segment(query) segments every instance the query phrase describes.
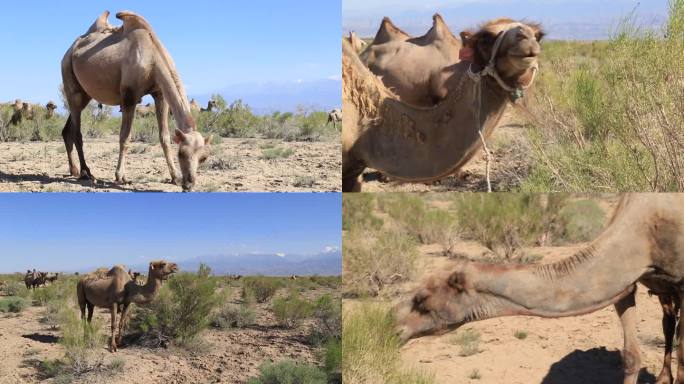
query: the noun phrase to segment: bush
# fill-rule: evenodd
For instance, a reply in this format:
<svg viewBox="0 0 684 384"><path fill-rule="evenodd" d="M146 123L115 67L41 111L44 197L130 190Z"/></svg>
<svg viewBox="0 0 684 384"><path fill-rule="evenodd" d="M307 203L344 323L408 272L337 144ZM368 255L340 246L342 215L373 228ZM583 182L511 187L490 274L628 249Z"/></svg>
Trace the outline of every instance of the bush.
<svg viewBox="0 0 684 384"><path fill-rule="evenodd" d="M315 366L304 364L298 364L293 361L286 360L278 363L268 362L263 363L259 369L260 373L258 377L248 380L247 384L292 384L296 383L309 384L326 384L326 373L319 368Z"/></svg>
<svg viewBox="0 0 684 384"><path fill-rule="evenodd" d="M453 342L460 347L459 355L464 357L469 356L476 354L480 352L479 346L480 338L480 334L476 331L470 329L466 329L458 332L456 336L453 337Z"/></svg>
<svg viewBox="0 0 684 384"><path fill-rule="evenodd" d="M365 303L351 311L343 313L342 342L342 374L344 383L359 384L372 382L376 383L423 384L434 383L433 378L411 369L404 368L399 353L400 342L394 331L394 322L388 310L379 306Z"/></svg>
<svg viewBox="0 0 684 384"><path fill-rule="evenodd" d="M222 329L239 328L243 328L255 324L256 318L256 314L253 308L248 305L239 305L229 304L224 306L218 314L213 318L211 325L216 328Z"/></svg>
<svg viewBox="0 0 684 384"><path fill-rule="evenodd" d="M327 375L329 384L342 384L342 346L340 338L330 339L326 345L323 354L324 369Z"/></svg>
<svg viewBox="0 0 684 384"><path fill-rule="evenodd" d="M404 231L414 237L419 241L425 243L429 243L428 239L424 239L424 223L426 212L426 205L422 196L416 196L406 193L400 193L396 194L387 194L378 199L378 205L380 209L391 217L401 226Z"/></svg>
<svg viewBox="0 0 684 384"><path fill-rule="evenodd" d="M248 302L252 299L259 303L267 302L276 292L281 285L278 281L272 278L264 277L258 276L260 277L247 277L243 279L243 289L242 293L243 301Z"/></svg>
<svg viewBox="0 0 684 384"><path fill-rule="evenodd" d="M438 243L442 248L443 254L446 255L450 253L455 244L458 239L458 228L456 220L449 212L441 210L431 210L426 212L421 230L421 237L425 243Z"/></svg>
<svg viewBox="0 0 684 384"><path fill-rule="evenodd" d="M316 320L316 325L312 332L311 339L314 344L318 344L318 341L326 341L332 339L341 337L341 318L342 304L340 299L335 299L329 294L325 294L317 299L313 306L313 316Z"/></svg>
<svg viewBox="0 0 684 384"><path fill-rule="evenodd" d="M30 297L32 292L31 290L27 289L24 282L12 281L8 281L5 288L5 292L7 296L16 296L26 298Z"/></svg>
<svg viewBox="0 0 684 384"><path fill-rule="evenodd" d="M568 204L560 210L559 217L561 231L560 236L566 241L570 243L584 242L592 240L597 237L604 227L605 215L603 211L595 201L591 200L579 200Z"/></svg>
<svg viewBox="0 0 684 384"><path fill-rule="evenodd" d="M374 194L366 193L355 193L353 194L343 194L342 227L345 230L376 230L382 228L383 220L373 215L374 203Z"/></svg>
<svg viewBox="0 0 684 384"><path fill-rule="evenodd" d="M345 295L355 296L366 295L377 296L386 285L410 278L413 274L418 253L414 238L401 232L384 230L372 232L354 230L345 234L343 252L343 286Z"/></svg>
<svg viewBox="0 0 684 384"><path fill-rule="evenodd" d="M278 322L282 326L289 328L294 328L300 325L302 321L312 315L312 306L306 299L302 298L296 290L291 290L288 296L281 298L277 298L272 301L272 308Z"/></svg>
<svg viewBox="0 0 684 384"><path fill-rule="evenodd" d="M157 297L148 306L136 306L134 315L130 323L131 327L139 336L139 340L143 345L151 347L165 347L171 343L181 346L187 346L192 344L199 333L209 325L211 319L210 314L219 301L216 292L217 279L207 278L209 273L207 266L201 265L198 275L182 274L173 277L160 291Z"/></svg>
<svg viewBox="0 0 684 384"><path fill-rule="evenodd" d="M17 313L21 312L29 306L29 301L23 298L19 297L12 297L10 298L5 298L0 301L0 312L5 313L9 312L12 313Z"/></svg>

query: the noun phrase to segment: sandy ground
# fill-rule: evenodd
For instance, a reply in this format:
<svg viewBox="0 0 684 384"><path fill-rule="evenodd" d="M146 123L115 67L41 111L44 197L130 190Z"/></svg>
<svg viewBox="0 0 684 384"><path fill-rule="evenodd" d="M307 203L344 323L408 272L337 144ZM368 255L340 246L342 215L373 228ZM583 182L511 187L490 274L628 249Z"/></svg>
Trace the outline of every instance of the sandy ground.
<svg viewBox="0 0 684 384"><path fill-rule="evenodd" d="M84 146L87 163L97 180L95 184L89 181L80 181L68 176L67 156L62 142L0 143L0 192L69 192L158 191L181 192L181 187L169 183L170 176L161 148L158 144L132 143L127 160L127 176L131 184L117 185L114 176L118 159L118 136L111 136L105 139L86 139ZM339 141L327 142L283 142L260 139L223 139L222 143L212 146L213 152L201 169L196 191L341 191L341 149ZM262 158L264 147L273 146L293 149L293 153L290 157L268 160ZM173 152L177 167L177 149L174 144Z"/></svg>
<svg viewBox="0 0 684 384"><path fill-rule="evenodd" d="M521 316L497 318L467 324L458 330L441 336L428 336L411 340L400 351L402 360L409 366L433 375L439 384L498 384L502 383L517 384L593 384L622 383L622 373L620 351L623 345L622 328L612 305L596 312L582 316L557 319L545 319ZM662 311L656 296L650 298L645 287L639 285L637 297L638 338L642 354L642 367L639 383L653 383L661 370L664 341L661 326ZM413 280L386 288L383 299L395 304L415 290L429 275L449 269L456 261L442 255L440 246L434 244L419 247L418 271ZM550 262L570 256L584 244L578 244L570 247L539 247L526 249L526 254L543 255L541 262ZM480 334L479 352L470 356L461 356L461 348L454 340L464 330L474 330ZM480 258L489 251L478 243L468 241L458 243L455 248L460 253L474 259ZM609 219L618 199L610 198L599 202ZM345 311L357 304L357 300L345 300ZM527 332L527 337L521 340L515 337L517 331ZM479 379L470 378L475 372L479 372ZM438 205L439 201L432 201L432 205Z"/></svg>
<svg viewBox="0 0 684 384"><path fill-rule="evenodd" d="M507 191L515 188L529 172L530 162L529 155L529 145L526 139L522 121L517 112L509 109L505 114L500 124L493 133L488 142L488 146L492 154L490 177L493 191ZM372 169L366 169L363 175L363 183L362 192L372 192L398 191L405 192L428 192L458 191L487 192L485 172L486 166L484 152L480 152L464 166L458 176L452 175L432 183L410 183L394 182L377 171Z"/></svg>
<svg viewBox="0 0 684 384"><path fill-rule="evenodd" d="M207 345L202 353L193 353L176 350L152 350L136 346L123 346L115 353L109 353L106 348L102 348L103 363L107 364L117 357L124 361L123 369L114 376L85 376L77 382L125 384L143 384L162 383L169 384L202 383L242 383L258 374L258 367L266 359L277 361L287 359L318 364L318 351L305 342L313 322L307 321L298 329L285 329L278 326L268 304L258 304L256 325L246 328L225 331L213 329L205 330L201 337ZM31 307L17 315L0 315L0 384L11 384L44 382L51 383L53 379L40 381L36 365L41 360L61 358L65 351L58 343L59 331L52 330L39 321L42 315L43 307ZM109 336L109 312L98 308L94 318L102 321L104 334ZM319 288L302 293L310 300L333 291L329 289ZM238 302L239 290L234 288L234 302ZM284 295L287 290L281 289L277 295Z"/></svg>

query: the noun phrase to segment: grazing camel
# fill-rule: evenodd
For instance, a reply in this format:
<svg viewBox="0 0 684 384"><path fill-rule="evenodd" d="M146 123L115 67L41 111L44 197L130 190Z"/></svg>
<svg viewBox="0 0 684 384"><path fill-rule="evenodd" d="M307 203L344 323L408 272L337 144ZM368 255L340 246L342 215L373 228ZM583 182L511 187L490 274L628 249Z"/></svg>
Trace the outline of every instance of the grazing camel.
<svg viewBox="0 0 684 384"><path fill-rule="evenodd" d="M430 182L454 173L472 158L500 121L508 104L520 98L524 90L532 85L538 68L537 58L541 51L540 41L543 33L538 25L517 23L509 19L498 19L485 24L478 32L464 31L461 35L464 45L461 54L469 58L450 67L447 82L449 91L443 101L432 107L417 107L403 102L390 90L364 65L348 43L343 42L343 122L342 126L343 176L343 192L358 191L362 188L358 178L366 167L371 167L399 181L412 182Z"/></svg>
<svg viewBox="0 0 684 384"><path fill-rule="evenodd" d="M385 25L393 25L388 18L384 19L378 32L379 35L386 35L385 39L379 39L382 43L373 42L360 56L362 61L382 82L386 88L390 90L402 101L408 104L427 107L435 105L446 97L448 76L448 69L459 62L459 53L462 47L462 42L454 36L440 15L436 13L433 17L433 26L424 36L406 39L407 35L396 27L390 28Z"/></svg>
<svg viewBox="0 0 684 384"><path fill-rule="evenodd" d="M54 112L57 108L57 106L53 101L49 101L45 106L46 110L46 119L50 119L54 116Z"/></svg>
<svg viewBox="0 0 684 384"><path fill-rule="evenodd" d="M120 133L120 152L115 176L118 183L126 183L125 160L130 140L132 123L136 106L144 95L149 94L154 98L161 145L171 176L171 182L182 185L184 191L191 191L196 181L198 165L208 158L211 137L204 138L198 131L188 103L184 88L171 57L146 20L137 14L125 11L117 13L116 17L124 22L121 28L111 28L107 22L109 11L102 14L85 35L76 39L62 59L62 74L65 94L70 113L62 133L68 155L70 174L85 179L95 180L88 167L85 160L81 130L81 112L93 98L102 104L122 106L122 123ZM179 144L178 159L182 175L182 182L178 175L170 152L168 125L169 106L173 112L177 127L173 141ZM73 152L74 143L78 156L78 164Z"/></svg>
<svg viewBox="0 0 684 384"><path fill-rule="evenodd" d="M298 277L297 276L297 275L293 275L289 278L294 281L295 279L296 281Z"/></svg>
<svg viewBox="0 0 684 384"><path fill-rule="evenodd" d="M326 125L332 122L333 126L336 130L336 125L337 123L342 121L342 112L340 109L336 108L329 112L328 117L326 124Z"/></svg>
<svg viewBox="0 0 684 384"><path fill-rule="evenodd" d="M209 100L207 103L207 108L202 108L201 107L200 112L212 112L217 106L217 102L214 100Z"/></svg>
<svg viewBox="0 0 684 384"><path fill-rule="evenodd" d="M145 285L138 285L131 277L124 267L120 265L115 266L104 274L101 269L80 279L77 285L77 293L78 301L81 312L81 320L85 319L87 307L88 313L87 321L91 323L94 307L110 308L111 320L111 332L110 351L115 352L121 343L121 339L125 325L128 309L131 303L144 304L153 300L161 286L161 281L167 278L178 270L177 264L163 261L150 261L148 278ZM116 332L117 322L116 314L121 310L121 318L119 323L118 336Z"/></svg>
<svg viewBox="0 0 684 384"><path fill-rule="evenodd" d="M671 314L663 325L666 341L666 359L670 356L672 345L668 343L674 332L674 309L683 307L680 293L684 285L684 194L630 194L622 198L608 226L593 242L570 257L550 264L532 265L499 265L470 262L459 263L450 271L434 275L413 294L411 298L394 307L397 323L396 330L402 341L431 334L440 334L457 328L469 322L504 316L524 315L554 318L586 314L613 304L620 318L624 333L624 348L622 353L624 366L624 384L636 384L641 362L636 332L635 292L638 281L660 296L668 296L676 300L673 305L664 300ZM684 383L684 323L679 322L678 366L677 383ZM666 383L670 383L669 360L660 375Z"/></svg>
<svg viewBox="0 0 684 384"><path fill-rule="evenodd" d="M354 31L350 31L348 36L347 39L351 45L354 50L358 53L362 52L367 48L368 44L357 36L357 35Z"/></svg>

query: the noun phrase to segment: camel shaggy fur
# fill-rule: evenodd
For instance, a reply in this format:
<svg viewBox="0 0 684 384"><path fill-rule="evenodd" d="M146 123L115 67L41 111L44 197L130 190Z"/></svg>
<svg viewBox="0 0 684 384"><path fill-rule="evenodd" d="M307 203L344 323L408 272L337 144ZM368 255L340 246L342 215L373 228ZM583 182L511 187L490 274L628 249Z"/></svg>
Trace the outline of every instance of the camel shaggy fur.
<svg viewBox="0 0 684 384"><path fill-rule="evenodd" d="M538 66L537 60L541 50L540 42L543 33L538 25L517 23L509 19L497 19L483 25L477 32L465 31L461 33L464 55L472 58L447 68L448 91L444 100L432 107L419 107L403 102L390 90L364 65L348 43L343 42L343 120L342 124L343 178L343 191L359 191L361 187L358 177L366 167L371 167L397 180L407 182L430 182L454 173L470 160L481 147L483 140L489 137L501 119L508 104L520 97L524 89L532 85Z"/></svg>
<svg viewBox="0 0 684 384"><path fill-rule="evenodd" d="M528 265L497 265L484 263L460 262L449 271L432 276L407 300L397 305L394 310L397 321L396 331L402 340L451 331L467 323L496 317L521 315L553 318L580 315L596 311L609 305L614 305L622 325L624 336L623 362L624 366L624 384L636 384L641 362L636 329L635 289L638 281L660 296L672 298L666 301L668 321L664 326L666 337L666 360L672 347L671 341L674 331L675 309L679 307L680 315L683 307L681 292L684 287L684 194L631 194L622 198L609 224L595 240L572 256L550 264ZM684 323L679 322L678 370L676 383L684 383ZM669 360L660 376L664 383L670 383Z"/></svg>
<svg viewBox="0 0 684 384"><path fill-rule="evenodd" d="M62 74L66 98L70 113L62 133L68 155L70 174L85 179L95 180L88 167L85 160L81 130L81 112L93 98L102 104L122 106L122 117L119 145L119 158L115 176L118 183L126 183L125 160L130 140L132 123L136 106L144 95L149 94L153 97L159 129L160 142L171 176L171 181L177 184L181 183L184 191L190 191L196 182L198 165L209 156L210 137L204 138L198 131L188 103L184 88L171 57L146 20L135 13L126 11L117 13L116 17L124 22L121 28L111 27L107 21L109 12L104 12L88 30L85 34L76 39L62 59ZM178 157L183 180L178 176L170 151L168 124L169 106L177 125L174 140L179 146ZM78 164L73 152L74 144L78 155Z"/></svg>
<svg viewBox="0 0 684 384"><path fill-rule="evenodd" d="M80 279L77 285L77 296L81 314L81 320L85 319L87 307L88 313L87 321L91 323L94 307L109 308L111 316L111 332L110 351L115 352L120 344L122 335L125 328L126 318L130 304L135 303L141 304L148 303L155 297L161 286L161 281L167 278L178 270L177 264L163 261L154 261L149 264L148 278L145 285L137 285L123 266L118 265L105 272L102 268ZM117 320L116 316L120 309L121 317L119 324L118 336L116 332L117 326Z"/></svg>

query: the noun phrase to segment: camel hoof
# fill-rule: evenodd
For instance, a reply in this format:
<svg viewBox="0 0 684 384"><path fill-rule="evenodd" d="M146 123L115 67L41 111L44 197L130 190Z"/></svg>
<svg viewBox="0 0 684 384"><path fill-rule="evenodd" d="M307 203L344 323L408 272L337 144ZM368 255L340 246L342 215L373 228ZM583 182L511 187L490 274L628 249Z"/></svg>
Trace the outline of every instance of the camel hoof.
<svg viewBox="0 0 684 384"><path fill-rule="evenodd" d="M117 175L116 179L116 183L120 185L129 184L131 184L130 183L126 177L118 177Z"/></svg>
<svg viewBox="0 0 684 384"><path fill-rule="evenodd" d="M78 168L71 168L69 172L70 172L70 176L75 177L79 177L80 175L80 170L79 172Z"/></svg>
<svg viewBox="0 0 684 384"><path fill-rule="evenodd" d="M169 180L167 181L171 184L180 186L182 183L182 179L180 177L174 176Z"/></svg>
<svg viewBox="0 0 684 384"><path fill-rule="evenodd" d="M78 180L89 180L95 182L96 180L95 178L90 172L86 171L82 171L79 176Z"/></svg>

